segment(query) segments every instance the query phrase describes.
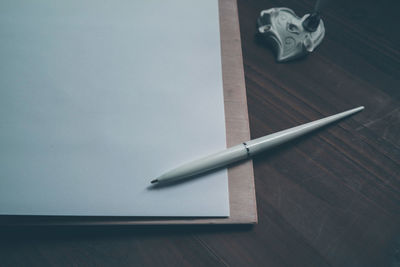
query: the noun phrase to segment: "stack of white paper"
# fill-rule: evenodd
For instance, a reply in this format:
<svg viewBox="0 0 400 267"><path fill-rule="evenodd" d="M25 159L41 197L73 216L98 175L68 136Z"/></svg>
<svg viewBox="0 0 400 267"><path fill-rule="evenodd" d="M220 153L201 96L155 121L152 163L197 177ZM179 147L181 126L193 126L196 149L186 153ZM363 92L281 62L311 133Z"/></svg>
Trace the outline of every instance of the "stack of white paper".
<svg viewBox="0 0 400 267"><path fill-rule="evenodd" d="M229 216L227 173L223 170L174 186L149 191L150 181L164 172L185 162L225 148L226 145L217 0L195 1L179 0L165 1L95 0L43 1L15 0L0 2L0 214L55 215L192 216Z"/></svg>

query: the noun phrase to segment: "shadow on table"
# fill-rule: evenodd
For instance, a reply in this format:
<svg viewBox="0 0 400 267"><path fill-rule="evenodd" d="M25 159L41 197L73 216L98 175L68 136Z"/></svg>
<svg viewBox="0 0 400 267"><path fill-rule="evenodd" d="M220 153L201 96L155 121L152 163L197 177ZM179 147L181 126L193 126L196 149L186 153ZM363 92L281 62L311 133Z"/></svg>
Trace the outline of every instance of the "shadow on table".
<svg viewBox="0 0 400 267"><path fill-rule="evenodd" d="M105 239L109 238L118 239L124 239L132 237L150 237L154 236L161 237L167 237L171 235L182 235L205 234L219 233L244 232L250 231L253 229L253 225L156 225L148 225L146 226L134 225L128 226L6 226L1 228L0 232L0 236L3 242L8 240L11 241L39 239L44 240L55 240L59 239L66 240L93 239Z"/></svg>
<svg viewBox="0 0 400 267"><path fill-rule="evenodd" d="M33 223L30 217L30 223L24 222L23 216L3 216L0 220L0 236L3 241L21 239L39 238L44 240L89 238L105 238L109 237L122 238L137 236L149 237L154 236L185 235L200 234L223 233L230 233L247 232L252 231L255 226L252 224L235 224L217 225L213 224L203 225L112 225L113 220L121 222L121 217L107 217L107 219L101 218L103 225L92 225L93 219L83 218L83 226L75 217L50 217L50 221L55 222L55 225L49 224L49 216L35 216ZM267 162L271 157L275 157L294 147L305 140L319 134L324 129L337 124L334 124L320 129L261 154L257 158L256 163ZM188 220L194 218L182 218ZM14 220L20 223L13 223ZM178 218L169 218L173 220ZM126 221L130 221L127 217Z"/></svg>

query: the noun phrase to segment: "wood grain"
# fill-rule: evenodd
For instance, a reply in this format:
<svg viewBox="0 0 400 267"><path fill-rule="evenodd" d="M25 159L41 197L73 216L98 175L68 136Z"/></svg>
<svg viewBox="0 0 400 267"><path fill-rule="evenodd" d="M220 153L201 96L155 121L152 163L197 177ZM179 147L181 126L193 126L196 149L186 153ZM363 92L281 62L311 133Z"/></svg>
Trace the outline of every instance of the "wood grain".
<svg viewBox="0 0 400 267"><path fill-rule="evenodd" d="M395 0L356 0L352 1L336 0L329 3L323 15L327 33L320 47L308 58L287 64L277 64L271 52L255 39L255 20L261 10L276 6L288 6L301 15L312 9L314 0L239 0L238 5L251 134L253 138L364 104L366 109L357 115L256 158L254 164L259 223L253 227L244 226L122 227L3 228L0 238L0 265L9 266L94 266L269 266L400 266L400 65L399 2Z"/></svg>

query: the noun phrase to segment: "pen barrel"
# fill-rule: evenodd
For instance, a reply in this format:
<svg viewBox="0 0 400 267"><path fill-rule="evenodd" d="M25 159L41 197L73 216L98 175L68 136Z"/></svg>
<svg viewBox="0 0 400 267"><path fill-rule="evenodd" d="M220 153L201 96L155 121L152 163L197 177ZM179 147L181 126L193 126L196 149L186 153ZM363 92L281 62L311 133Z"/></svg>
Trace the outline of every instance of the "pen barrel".
<svg viewBox="0 0 400 267"><path fill-rule="evenodd" d="M165 173L161 176L156 179L161 182L165 181L171 182L185 178L190 177L213 170L244 159L248 158L248 153L246 148L244 144L241 144L216 153L203 158L198 159L180 166Z"/></svg>
<svg viewBox="0 0 400 267"><path fill-rule="evenodd" d="M151 182L171 182L200 174L222 167L224 167L234 162L246 159L256 154L281 144L287 142L339 120L364 109L362 106L357 108L324 118L272 134L243 143L211 155L182 165L166 173Z"/></svg>
<svg viewBox="0 0 400 267"><path fill-rule="evenodd" d="M322 127L318 120L315 122L309 123L295 127L282 131L262 137L252 140L247 142L247 146L249 150L251 157L259 153L272 148L281 144L286 143L292 140L308 133L317 129L318 128ZM328 123L324 123L325 126Z"/></svg>
<svg viewBox="0 0 400 267"><path fill-rule="evenodd" d="M251 156L269 149L276 146L290 141L327 125L336 121L337 121L364 109L364 107L360 107L353 109L334 115L318 120L314 121L304 124L285 130L272 134L252 140L247 142L247 147Z"/></svg>

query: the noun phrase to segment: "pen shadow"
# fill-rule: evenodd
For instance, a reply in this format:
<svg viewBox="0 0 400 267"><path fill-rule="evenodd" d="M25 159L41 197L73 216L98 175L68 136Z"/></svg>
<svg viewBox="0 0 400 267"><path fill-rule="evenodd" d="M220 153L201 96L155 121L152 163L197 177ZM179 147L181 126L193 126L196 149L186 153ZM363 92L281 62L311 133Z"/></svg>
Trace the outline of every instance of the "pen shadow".
<svg viewBox="0 0 400 267"><path fill-rule="evenodd" d="M245 159L237 162L208 171L182 179L176 181L159 183L153 184L148 186L146 190L159 190L170 187L177 186L193 181L200 178L205 179L206 179L209 174L215 173L221 170L226 169L242 164L242 163L247 161L249 159Z"/></svg>

